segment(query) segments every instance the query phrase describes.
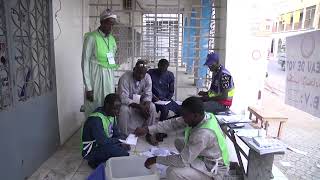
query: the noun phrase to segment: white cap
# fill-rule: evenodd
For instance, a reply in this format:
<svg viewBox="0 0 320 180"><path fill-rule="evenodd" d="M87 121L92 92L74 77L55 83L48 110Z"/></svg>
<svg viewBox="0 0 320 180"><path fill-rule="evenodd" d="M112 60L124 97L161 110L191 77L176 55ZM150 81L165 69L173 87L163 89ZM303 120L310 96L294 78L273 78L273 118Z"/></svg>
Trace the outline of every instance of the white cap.
<svg viewBox="0 0 320 180"><path fill-rule="evenodd" d="M117 15L113 14L113 12L109 9L107 9L103 11L100 15L100 21L110 18L112 18L117 19Z"/></svg>

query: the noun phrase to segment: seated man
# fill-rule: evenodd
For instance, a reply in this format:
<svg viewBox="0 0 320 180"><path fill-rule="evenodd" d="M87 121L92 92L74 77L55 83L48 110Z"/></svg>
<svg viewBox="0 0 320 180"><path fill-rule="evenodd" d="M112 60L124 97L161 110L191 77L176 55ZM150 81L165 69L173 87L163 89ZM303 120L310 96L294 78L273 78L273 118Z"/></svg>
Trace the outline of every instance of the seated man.
<svg viewBox="0 0 320 180"><path fill-rule="evenodd" d="M152 81L152 85L153 101L154 102L161 100L162 101L170 101L170 103L166 105L163 105L155 104L158 113L160 110L160 116L159 120L161 121L166 120L168 116L169 110L173 111L175 114L179 114L178 111L180 106L174 101L172 99L174 92L174 77L173 73L167 70L169 65L169 62L165 59L161 59L158 64L158 68L156 69L149 69L148 73L151 77ZM162 140L167 135L163 134L158 134L158 140Z"/></svg>
<svg viewBox="0 0 320 180"><path fill-rule="evenodd" d="M125 135L121 134L118 129L117 124L115 117L118 115L121 104L119 96L113 93L106 96L104 102L104 106L96 109L88 118L84 124L82 131L82 156L87 160L90 167L95 168L101 163L107 160L112 157L127 156L129 155L128 151L130 148L130 146L123 144L119 142L119 138L126 139Z"/></svg>
<svg viewBox="0 0 320 180"><path fill-rule="evenodd" d="M175 144L176 148L181 154L171 155L164 157L151 157L146 160L145 165L148 169L153 164L157 163L169 166L167 170L167 178L170 180L197 180L195 179L208 180L214 178L215 180L222 179L228 169L229 161L229 156L226 141L218 123L214 115L210 113L205 113L203 103L198 97L188 97L182 104L182 118L173 119L164 121L152 126L141 128L137 128L134 133L139 136L148 133L163 133L178 130L184 127L185 131L185 136L184 140L180 139L176 139Z"/></svg>
<svg viewBox="0 0 320 180"><path fill-rule="evenodd" d="M124 134L133 133L136 128L146 126L152 125L156 123L156 114L157 116L155 105L151 102L152 98L152 83L151 78L147 71L146 63L140 59L134 67L133 71L127 72L122 75L119 80L118 87L118 92L120 96L122 105L120 109L119 122L120 129ZM151 136L150 134L146 134L146 140L152 145L157 145L158 142L156 141L155 136ZM140 97L137 101L136 97Z"/></svg>
<svg viewBox="0 0 320 180"><path fill-rule="evenodd" d="M232 103L234 91L234 84L233 79L229 71L225 69L222 65L219 64L219 55L216 53L211 53L207 55L207 59L204 65L207 65L212 73L212 80L211 85L209 91L205 92L201 91L197 94L203 97L200 98L203 100L204 104L205 111L215 113L219 112L228 111Z"/></svg>

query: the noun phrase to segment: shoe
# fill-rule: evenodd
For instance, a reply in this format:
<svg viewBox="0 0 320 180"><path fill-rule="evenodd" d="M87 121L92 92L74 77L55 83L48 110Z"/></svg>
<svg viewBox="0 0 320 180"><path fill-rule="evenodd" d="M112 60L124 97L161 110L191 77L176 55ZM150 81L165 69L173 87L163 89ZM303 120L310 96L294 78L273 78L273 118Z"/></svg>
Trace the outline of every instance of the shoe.
<svg viewBox="0 0 320 180"><path fill-rule="evenodd" d="M155 137L155 136L150 135L152 134L148 134L144 137L146 137L146 141L151 145L153 146L157 146L158 144L158 142L156 138Z"/></svg>
<svg viewBox="0 0 320 180"><path fill-rule="evenodd" d="M92 161L88 161L88 165L93 169L97 169L96 168L98 165Z"/></svg>
<svg viewBox="0 0 320 180"><path fill-rule="evenodd" d="M157 133L156 136L156 140L160 142L163 142L163 139L168 137L168 135L164 133Z"/></svg>

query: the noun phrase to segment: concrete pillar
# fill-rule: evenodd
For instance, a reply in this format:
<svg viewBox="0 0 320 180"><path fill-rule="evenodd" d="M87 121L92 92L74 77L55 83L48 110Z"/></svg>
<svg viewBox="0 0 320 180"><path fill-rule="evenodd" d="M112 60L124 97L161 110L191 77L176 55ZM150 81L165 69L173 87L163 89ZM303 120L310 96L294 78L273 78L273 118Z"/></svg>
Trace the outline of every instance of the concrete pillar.
<svg viewBox="0 0 320 180"><path fill-rule="evenodd" d="M215 48L214 46L215 52L219 53L220 57L220 63L224 65L225 65L226 57L226 42L227 18L227 1L223 0L216 0L214 5L218 7L215 10L216 18L219 19L216 24L215 27L215 33L216 31L215 37L217 37L215 40Z"/></svg>

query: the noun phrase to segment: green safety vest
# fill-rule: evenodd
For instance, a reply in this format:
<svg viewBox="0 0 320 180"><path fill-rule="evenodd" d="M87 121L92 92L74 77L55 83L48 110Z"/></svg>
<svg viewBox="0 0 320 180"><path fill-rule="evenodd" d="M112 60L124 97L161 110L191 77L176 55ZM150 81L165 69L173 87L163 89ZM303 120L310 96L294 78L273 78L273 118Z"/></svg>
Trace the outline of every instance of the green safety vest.
<svg viewBox="0 0 320 180"><path fill-rule="evenodd" d="M115 121L114 117L112 117L108 116L108 117L103 115L103 114L99 112L95 112L91 114L90 113L89 117L99 117L101 119L103 126L104 131L107 137L110 138L112 137L113 133L113 129L112 129L115 122ZM81 150L83 150L83 147L84 143L82 139L83 128L82 126L81 137Z"/></svg>
<svg viewBox="0 0 320 180"><path fill-rule="evenodd" d="M232 88L228 90L228 95L227 99L232 99L234 95L235 89L236 88ZM212 91L208 91L208 96L210 97L214 97L219 96L222 94L220 93L216 93Z"/></svg>
<svg viewBox="0 0 320 180"><path fill-rule="evenodd" d="M98 61L98 64L105 68L117 68L120 67L116 64L109 64L107 56L107 53L113 53L115 56L116 50L117 48L115 39L113 35L109 34L107 38L107 42L105 39L98 31L92 31L94 32L89 32L85 34L85 40L88 36L92 36L95 38L96 46L95 45L96 49L95 55Z"/></svg>
<svg viewBox="0 0 320 180"><path fill-rule="evenodd" d="M229 155L227 147L227 144L223 133L219 126L218 122L215 117L212 113L205 113L210 115L210 119L205 122L201 124L200 128L207 129L211 130L212 133L214 133L218 141L219 146L223 161L225 165L229 165ZM192 127L186 127L185 130L185 143L187 143L189 139L190 134Z"/></svg>

